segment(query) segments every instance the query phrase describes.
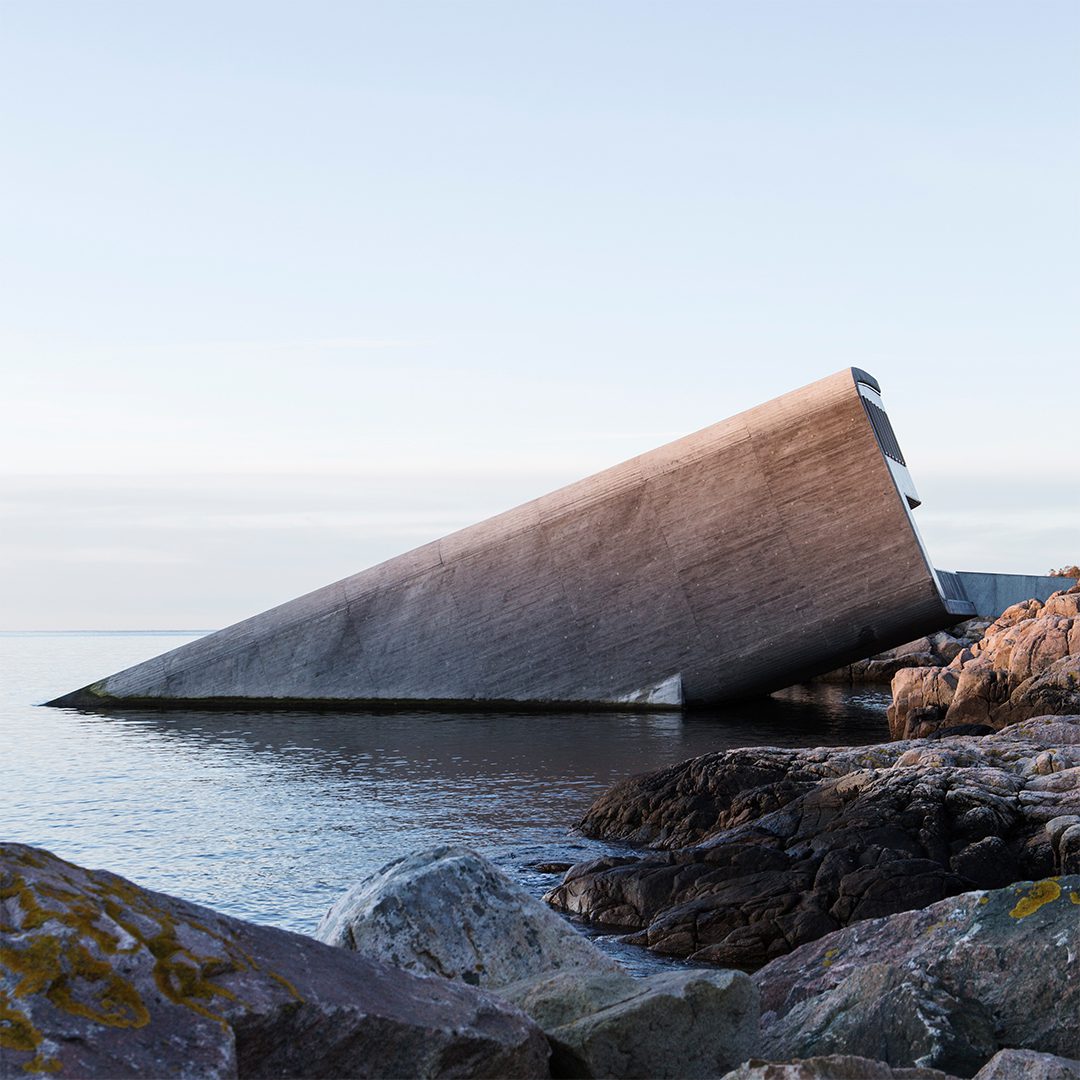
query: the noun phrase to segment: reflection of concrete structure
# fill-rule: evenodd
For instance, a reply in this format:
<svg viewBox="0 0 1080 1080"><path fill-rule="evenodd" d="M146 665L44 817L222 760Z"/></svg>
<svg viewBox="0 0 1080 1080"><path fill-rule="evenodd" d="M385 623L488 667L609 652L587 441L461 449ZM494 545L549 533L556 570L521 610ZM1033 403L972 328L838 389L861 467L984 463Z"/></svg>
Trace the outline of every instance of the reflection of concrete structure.
<svg viewBox="0 0 1080 1080"><path fill-rule="evenodd" d="M874 380L856 368L844 371L77 691L52 704L363 705L386 703L561 705L669 707L763 693L941 628L974 612L949 576L939 578L926 557L910 514L917 498Z"/></svg>

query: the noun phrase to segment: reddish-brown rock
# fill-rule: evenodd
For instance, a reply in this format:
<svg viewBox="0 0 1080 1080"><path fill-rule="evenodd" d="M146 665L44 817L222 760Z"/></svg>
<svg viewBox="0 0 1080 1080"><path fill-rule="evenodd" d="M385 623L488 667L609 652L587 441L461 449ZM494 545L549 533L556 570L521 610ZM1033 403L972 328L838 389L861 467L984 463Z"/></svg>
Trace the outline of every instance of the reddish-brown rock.
<svg viewBox="0 0 1080 1080"><path fill-rule="evenodd" d="M893 702L889 710L890 731L896 739L921 737L959 725L980 724L999 729L1032 716L1048 714L1068 714L1080 711L1080 584L1051 596L1044 604L1032 599L1010 607L988 628L980 641L960 651L946 666L909 668L897 671L892 682Z"/></svg>

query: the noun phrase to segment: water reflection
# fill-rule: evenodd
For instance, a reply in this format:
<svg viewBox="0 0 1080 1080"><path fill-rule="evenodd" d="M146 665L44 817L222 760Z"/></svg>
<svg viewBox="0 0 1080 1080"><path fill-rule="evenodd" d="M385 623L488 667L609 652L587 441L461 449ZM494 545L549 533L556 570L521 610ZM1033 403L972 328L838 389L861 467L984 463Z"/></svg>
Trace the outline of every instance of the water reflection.
<svg viewBox="0 0 1080 1080"><path fill-rule="evenodd" d="M6 837L44 846L83 864L107 867L143 883L255 920L309 932L327 905L349 884L404 852L444 842L463 842L482 850L536 894L554 881L529 865L541 861L576 861L607 849L570 832L589 802L616 780L702 753L750 744L831 745L878 741L887 736L884 712L887 695L832 686L800 688L728 709L684 714L495 714L134 711L106 715L30 707L9 676L0 721L0 737L11 760L7 771ZM51 682L65 662L63 641L49 647ZM23 691L30 694L34 680L24 671Z"/></svg>

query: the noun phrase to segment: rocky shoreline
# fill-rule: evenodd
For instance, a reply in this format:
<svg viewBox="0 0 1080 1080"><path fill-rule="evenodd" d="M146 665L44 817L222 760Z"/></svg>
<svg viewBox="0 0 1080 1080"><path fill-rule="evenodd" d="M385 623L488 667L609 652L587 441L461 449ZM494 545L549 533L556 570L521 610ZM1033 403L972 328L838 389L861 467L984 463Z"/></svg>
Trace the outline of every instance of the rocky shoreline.
<svg viewBox="0 0 1080 1080"><path fill-rule="evenodd" d="M541 904L473 851L451 845L402 857L342 894L311 937L246 922L23 845L0 843L0 1078L44 1074L80 1077L723 1077L727 1080L1080 1079L1080 585L1047 600L1014 606L992 624L925 641L868 663L895 663L890 726L896 741L872 746L807 750L757 747L710 754L619 783L592 804L580 831L625 847L625 854L574 865ZM633 979L552 908L694 965Z"/></svg>
<svg viewBox="0 0 1080 1080"><path fill-rule="evenodd" d="M982 638L992 620L977 617L961 622L947 630L943 630L815 677L812 682L836 683L849 685L870 684L889 684L898 671L909 668L932 668L946 665L965 649L973 648Z"/></svg>
<svg viewBox="0 0 1080 1080"><path fill-rule="evenodd" d="M1036 715L1080 713L1080 584L1052 595L1044 603L1033 599L1012 606L990 625L977 643L958 652L947 665L898 671L892 682L893 703L889 710L890 732L894 738L922 737L974 724L997 730Z"/></svg>
<svg viewBox="0 0 1080 1080"><path fill-rule="evenodd" d="M646 847L646 853L594 860L571 868L547 899L562 911L635 934L633 940L659 952L750 970L848 924L921 907L975 888L1000 888L1014 881L1080 870L1080 785L1080 716L1034 718L987 737L959 736L928 741L912 740L844 750L752 748L709 755L622 783L593 804L580 826L587 835Z"/></svg>

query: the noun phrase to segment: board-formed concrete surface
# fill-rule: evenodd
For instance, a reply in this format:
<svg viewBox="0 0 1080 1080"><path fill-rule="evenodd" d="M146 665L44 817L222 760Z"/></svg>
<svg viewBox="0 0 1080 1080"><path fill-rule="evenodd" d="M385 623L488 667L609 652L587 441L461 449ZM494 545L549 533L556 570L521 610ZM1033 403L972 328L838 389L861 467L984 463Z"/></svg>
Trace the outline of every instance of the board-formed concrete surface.
<svg viewBox="0 0 1080 1080"><path fill-rule="evenodd" d="M936 577L910 515L918 501L874 378L855 368L846 370L107 678L50 703L67 706L330 707L410 706L676 707L764 693L934 631L975 613L960 591Z"/></svg>
<svg viewBox="0 0 1080 1080"><path fill-rule="evenodd" d="M1054 592L1071 588L1079 579L1056 576L1008 574L956 571L955 575L965 596L973 605L977 614L982 617L996 619L1006 608L1030 598L1045 602Z"/></svg>

